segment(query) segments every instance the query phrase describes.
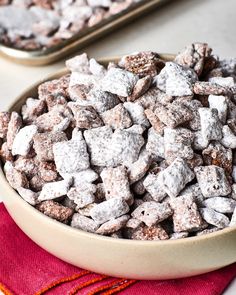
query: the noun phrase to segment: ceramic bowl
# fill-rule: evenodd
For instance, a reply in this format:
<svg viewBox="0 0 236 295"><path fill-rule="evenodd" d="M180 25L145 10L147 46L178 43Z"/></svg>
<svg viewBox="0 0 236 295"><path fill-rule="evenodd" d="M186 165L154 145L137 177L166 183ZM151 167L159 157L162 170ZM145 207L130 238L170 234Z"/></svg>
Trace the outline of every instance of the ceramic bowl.
<svg viewBox="0 0 236 295"><path fill-rule="evenodd" d="M155 241L141 241L121 239L116 239L85 232L68 226L54 220L44 215L24 201L8 183L1 168L0 171L0 194L8 211L18 226L35 242L44 249L65 261L77 266L99 273L117 277L121 277L137 279L172 279L196 275L215 270L230 264L236 261L236 227L231 227L203 236L193 237L177 240ZM21 94L7 110L11 111L15 110L18 111L27 98L37 96L37 86L43 81L40 81ZM44 80L55 79L66 73L66 70L62 70ZM164 55L164 59L171 59L170 55Z"/></svg>

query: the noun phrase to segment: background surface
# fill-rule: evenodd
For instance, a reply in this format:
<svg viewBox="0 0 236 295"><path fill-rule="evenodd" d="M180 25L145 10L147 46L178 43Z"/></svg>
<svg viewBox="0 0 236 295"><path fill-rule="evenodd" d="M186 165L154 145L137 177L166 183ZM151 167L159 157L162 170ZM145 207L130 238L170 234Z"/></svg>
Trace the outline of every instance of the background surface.
<svg viewBox="0 0 236 295"><path fill-rule="evenodd" d="M236 43L235 39L236 33L236 22L235 18L236 4L235 0L174 0L161 8L157 9L150 14L139 19L130 24L99 40L95 43L81 50L80 52L86 51L92 57L113 56L141 50L153 50L158 52L175 53L182 49L186 44L197 41L208 42L214 49L214 53L224 57L236 57ZM28 67L14 64L0 58L0 110L5 110L8 104L29 85L64 66L64 62L59 62L53 65L41 67ZM236 280L228 289L224 295L236 295Z"/></svg>

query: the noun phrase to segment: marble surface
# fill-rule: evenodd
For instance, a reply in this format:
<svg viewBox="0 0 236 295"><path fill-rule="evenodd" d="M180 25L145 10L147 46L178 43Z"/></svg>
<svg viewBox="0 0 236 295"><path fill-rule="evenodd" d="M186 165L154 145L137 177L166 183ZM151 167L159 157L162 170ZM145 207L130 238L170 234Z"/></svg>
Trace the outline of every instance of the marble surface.
<svg viewBox="0 0 236 295"><path fill-rule="evenodd" d="M133 22L127 26L112 33L109 36L102 38L95 43L81 50L80 52L86 51L91 56L96 58L106 56L111 56L142 50L154 50L160 52L173 53L177 52L187 44L196 41L202 41L207 42L214 48L214 52L223 57L236 57L236 44L235 40L236 32L235 20L236 0L230 0L225 1L219 0L173 0L168 4L146 16ZM59 62L53 65L41 67L29 67L18 65L6 60L0 59L0 109L5 110L7 106L21 91L34 82L57 70L64 66L64 62ZM224 295L232 295L236 294L236 281L225 291Z"/></svg>

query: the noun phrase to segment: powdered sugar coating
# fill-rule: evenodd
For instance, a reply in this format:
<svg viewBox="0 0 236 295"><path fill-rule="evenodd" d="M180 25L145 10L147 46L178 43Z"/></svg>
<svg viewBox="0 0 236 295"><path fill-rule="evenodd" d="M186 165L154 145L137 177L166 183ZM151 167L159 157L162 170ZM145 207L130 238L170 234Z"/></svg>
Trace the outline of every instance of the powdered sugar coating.
<svg viewBox="0 0 236 295"><path fill-rule="evenodd" d="M208 165L210 166L206 166L196 167L194 170L196 174L197 179L202 192L205 198L208 198L220 196L224 196L228 195L231 191L231 187L225 175L224 169L220 167L213 165Z"/></svg>
<svg viewBox="0 0 236 295"><path fill-rule="evenodd" d="M80 137L75 138L77 139L72 139L69 141L60 142L56 143L53 144L53 152L55 160L56 165L58 170L64 173L71 173L78 172L85 169L89 168L89 157L85 141L82 136L82 133L80 133ZM79 155L79 157L76 156Z"/></svg>
<svg viewBox="0 0 236 295"><path fill-rule="evenodd" d="M143 222L148 226L152 226L166 219L170 216L172 215L172 211L170 207L167 203L162 203L162 204L152 201L148 201L150 202L145 202L143 203L134 210L131 215L134 218L139 220Z"/></svg>
<svg viewBox="0 0 236 295"><path fill-rule="evenodd" d="M192 180L195 176L184 160L180 158L176 158L172 164L167 168L164 170L160 172L160 182L165 192L171 197L176 197L179 193L185 186L186 184Z"/></svg>
<svg viewBox="0 0 236 295"><path fill-rule="evenodd" d="M125 214L129 211L129 207L125 201L124 199L115 197L117 198L112 198L99 204L98 204L90 210L91 216L94 220L96 222L99 224L102 224L114 218L120 217L120 216Z"/></svg>
<svg viewBox="0 0 236 295"><path fill-rule="evenodd" d="M219 213L212 209L208 208L202 208L201 207L200 212L203 218L206 222L219 228L223 228L229 226L230 222L227 216L221 213Z"/></svg>
<svg viewBox="0 0 236 295"><path fill-rule="evenodd" d="M106 91L115 94L119 96L126 97L132 94L134 87L138 80L138 77L130 72L117 68L110 68L104 78L102 79L101 83L101 87L103 91Z"/></svg>
<svg viewBox="0 0 236 295"><path fill-rule="evenodd" d="M126 168L123 166L119 166L115 168L111 168L111 167L103 169L101 176L105 190L106 200L110 200L109 199L118 197L125 200L130 206L133 202L133 196L130 190L128 176Z"/></svg>

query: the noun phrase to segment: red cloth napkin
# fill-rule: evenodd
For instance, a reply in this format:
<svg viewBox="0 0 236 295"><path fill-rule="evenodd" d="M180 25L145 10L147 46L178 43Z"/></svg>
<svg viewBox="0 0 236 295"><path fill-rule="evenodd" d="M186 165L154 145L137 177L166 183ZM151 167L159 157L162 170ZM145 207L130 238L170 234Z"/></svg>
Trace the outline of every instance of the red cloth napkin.
<svg viewBox="0 0 236 295"><path fill-rule="evenodd" d="M163 281L137 281L111 278L85 271L79 268L73 266L51 255L31 241L19 228L14 222L7 212L3 204L0 204L0 290L5 294L28 295L40 295L44 294L49 295L79 294L84 295L92 294L90 295L104 294L108 295L116 293L122 294L137 295L141 294L152 295L216 295L221 294L230 282L236 275L236 264L227 267L210 273L194 277L182 279Z"/></svg>

